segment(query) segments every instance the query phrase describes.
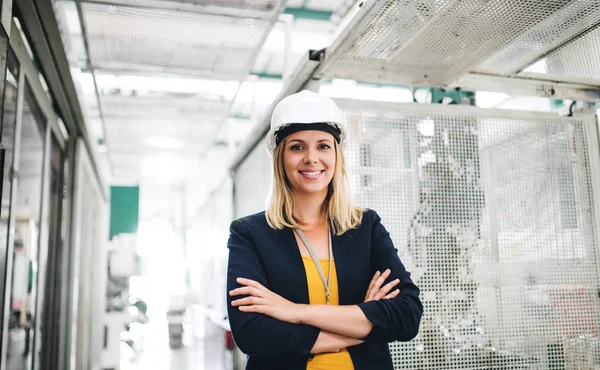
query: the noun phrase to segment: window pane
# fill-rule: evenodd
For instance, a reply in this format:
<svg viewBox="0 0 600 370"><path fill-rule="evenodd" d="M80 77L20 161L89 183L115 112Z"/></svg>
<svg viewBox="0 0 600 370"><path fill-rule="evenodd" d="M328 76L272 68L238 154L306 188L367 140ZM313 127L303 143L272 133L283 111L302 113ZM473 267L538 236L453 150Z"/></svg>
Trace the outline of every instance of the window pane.
<svg viewBox="0 0 600 370"><path fill-rule="evenodd" d="M40 217L42 186L42 177L44 150L44 136L46 120L34 97L28 84L25 84L25 96L23 110L19 164L19 175L16 206L14 210L16 214L14 245L13 281L11 295L11 316L13 323L10 327L7 364L9 370L31 369L33 358L33 344L36 336L35 325L37 319L36 306L37 293L39 289L37 285L38 257L38 244L40 229Z"/></svg>
<svg viewBox="0 0 600 370"><path fill-rule="evenodd" d="M17 85L19 69L17 60L9 47L7 58L7 72L5 84L3 114L0 128L1 132L1 143L5 150L5 162L3 170L2 189L2 193L0 207L0 308L5 307L4 296L6 280L5 279L6 275L8 244L8 223L10 212L11 189L10 170L13 165L14 136L16 121L17 99ZM2 333L2 322L0 322L0 333ZM11 315L9 325L13 324ZM0 335L0 344L2 339Z"/></svg>

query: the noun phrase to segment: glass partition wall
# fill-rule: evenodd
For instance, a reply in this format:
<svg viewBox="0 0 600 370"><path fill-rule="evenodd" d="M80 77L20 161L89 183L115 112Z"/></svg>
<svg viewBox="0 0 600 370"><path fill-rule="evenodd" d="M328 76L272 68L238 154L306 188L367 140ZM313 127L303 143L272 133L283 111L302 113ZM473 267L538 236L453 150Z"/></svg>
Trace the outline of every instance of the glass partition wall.
<svg viewBox="0 0 600 370"><path fill-rule="evenodd" d="M13 52L9 49L7 57L7 66L5 86L3 108L2 124L0 128L1 132L1 142L5 152L4 168L3 168L1 205L0 216L0 292L5 292L7 280L7 271L12 271L12 266L13 258L9 241L9 221L13 183L13 174L12 167L14 155L18 94L19 81L20 75L19 64ZM0 334L6 331L12 330L15 326L14 316L10 315L11 309L5 310L5 295L0 293L0 308L3 315L0 316L9 316L7 320L0 321Z"/></svg>
<svg viewBox="0 0 600 370"><path fill-rule="evenodd" d="M30 85L26 82L25 87L20 135L18 186L16 190L16 201L11 211L14 215L13 262L11 274L12 285L10 291L10 321L8 334L7 369L19 369L32 368L33 358L31 349L36 338L33 328L38 317L36 307L38 295L39 246L41 223L42 189L44 154L44 141L46 125L46 120L31 91Z"/></svg>
<svg viewBox="0 0 600 370"><path fill-rule="evenodd" d="M64 292L60 289L61 277L68 276L68 265L60 262L69 251L63 248L66 233L63 210L67 208L64 186L68 181L64 176L66 138L58 126L58 118L51 96L40 79L40 75L22 41L22 34L13 33L8 54L2 124L2 146L6 150L5 159L0 220L0 300L2 309L0 339L0 369L14 370L55 369L58 362L60 318L64 318Z"/></svg>

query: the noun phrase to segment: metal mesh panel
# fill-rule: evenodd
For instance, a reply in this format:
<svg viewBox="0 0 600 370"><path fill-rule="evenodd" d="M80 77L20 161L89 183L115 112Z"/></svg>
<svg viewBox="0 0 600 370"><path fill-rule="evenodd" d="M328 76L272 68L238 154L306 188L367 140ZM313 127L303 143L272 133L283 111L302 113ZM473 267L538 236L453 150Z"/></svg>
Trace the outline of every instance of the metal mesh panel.
<svg viewBox="0 0 600 370"><path fill-rule="evenodd" d="M124 1L119 1L119 4L132 5L141 5L147 7L163 7L167 3L185 9L212 7L219 8L233 8L247 10L253 10L266 12L275 10L280 1L276 0L126 0ZM112 0L108 0L109 3Z"/></svg>
<svg viewBox="0 0 600 370"><path fill-rule="evenodd" d="M153 9L84 3L83 10L87 27L91 63L98 69L185 73L225 80L239 80L246 75L249 63L255 55L255 51L261 44L263 36L270 22L264 20Z"/></svg>
<svg viewBox="0 0 600 370"><path fill-rule="evenodd" d="M563 37L552 36L551 32L561 32L566 36L584 28L586 21L597 16L590 16L580 22L565 23L549 31L546 22L557 12L561 12L559 18L575 14L575 9L563 10L572 1L566 0L543 1L533 0L500 0L478 1L445 0L429 1L390 1L369 2L365 7L369 7L361 16L360 21L352 25L346 36L329 56L320 70L325 77L336 77L370 81L396 82L429 85L442 85L452 82L462 74L472 70L488 58L517 41L525 42L536 35L535 28L541 23L542 33L547 32L546 38L537 41L544 48L560 41ZM590 1L577 1L582 7L593 5L592 9L598 12L597 3ZM509 68L515 67L510 63Z"/></svg>
<svg viewBox="0 0 600 370"><path fill-rule="evenodd" d="M599 65L600 57L600 28L596 28L563 47L549 54L544 58L525 70L518 75L523 76L547 80L569 82L575 82L592 85L600 85L600 69ZM595 5L600 9L600 2Z"/></svg>
<svg viewBox="0 0 600 370"><path fill-rule="evenodd" d="M580 0L571 2L541 22L524 33L508 47L502 50L486 61L477 68L478 72L508 75L515 73L528 66L540 57L583 33L590 28L600 23L600 3L595 0Z"/></svg>
<svg viewBox="0 0 600 370"><path fill-rule="evenodd" d="M419 336L410 343L394 343L390 345L396 369L591 369L598 365L597 333L599 309L597 255L596 244L587 130L593 128L594 120L589 118L563 118L548 114L487 110L468 107L373 103L339 100L349 126L349 145L346 151L352 186L359 204L378 210L401 256L421 290L425 311Z"/></svg>
<svg viewBox="0 0 600 370"><path fill-rule="evenodd" d="M235 217L237 218L263 211L266 207L266 200L271 184L272 162L267 152L264 138L254 149L236 171L234 177L234 209Z"/></svg>

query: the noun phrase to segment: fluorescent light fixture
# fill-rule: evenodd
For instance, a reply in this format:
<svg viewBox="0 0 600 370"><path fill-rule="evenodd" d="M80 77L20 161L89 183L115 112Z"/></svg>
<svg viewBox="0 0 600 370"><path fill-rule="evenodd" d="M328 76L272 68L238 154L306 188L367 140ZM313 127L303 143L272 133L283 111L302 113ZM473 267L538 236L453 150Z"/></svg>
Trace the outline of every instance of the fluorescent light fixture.
<svg viewBox="0 0 600 370"><path fill-rule="evenodd" d="M503 93L482 91L475 91L475 97L476 105L481 108L490 108L494 107L510 98L511 96L507 94Z"/></svg>
<svg viewBox="0 0 600 370"><path fill-rule="evenodd" d="M161 149L170 150L178 149L183 147L183 143L179 140L170 137L162 136L153 136L143 139L144 143L149 146Z"/></svg>
<svg viewBox="0 0 600 370"><path fill-rule="evenodd" d="M343 98L361 100L367 100L389 102L412 102L413 100L411 90L399 87L383 86L377 86L361 85L352 80L332 80L331 85L321 85L319 92L322 94L332 98Z"/></svg>
<svg viewBox="0 0 600 370"><path fill-rule="evenodd" d="M283 82L279 81L245 81L242 85L236 97L235 102L238 103L250 103L254 101L258 104L263 105L269 105L274 101L283 87Z"/></svg>
<svg viewBox="0 0 600 370"><path fill-rule="evenodd" d="M155 154L144 156L142 160L141 172L143 178L152 179L166 183L187 178L194 174L189 173L191 168L197 168L198 164L196 158L186 157L166 152L161 152Z"/></svg>
<svg viewBox="0 0 600 370"><path fill-rule="evenodd" d="M165 77L139 76L124 75L118 76L110 74L96 74L96 81L100 91L120 90L122 95L127 95L134 91L139 95L145 95L151 92L184 93L193 94L203 94L208 98L221 99L227 101L231 101L234 97L239 85L239 81L208 80L204 79ZM95 94L92 75L87 72L80 72L77 76L79 80L84 94L91 95Z"/></svg>

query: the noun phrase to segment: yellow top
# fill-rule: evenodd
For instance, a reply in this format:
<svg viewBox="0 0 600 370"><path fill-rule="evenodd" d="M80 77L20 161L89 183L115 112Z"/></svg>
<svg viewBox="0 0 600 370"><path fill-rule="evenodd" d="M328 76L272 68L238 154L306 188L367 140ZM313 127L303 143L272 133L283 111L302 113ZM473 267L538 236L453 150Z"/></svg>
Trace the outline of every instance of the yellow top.
<svg viewBox="0 0 600 370"><path fill-rule="evenodd" d="M338 352L318 354L308 361L307 366L307 370L353 370L354 368L350 355L345 348ZM310 256L302 256L306 272L308 284L309 298L310 304L326 304L325 289L315 264ZM330 287L330 305L339 305L338 283L334 261L332 259L332 269ZM329 259L320 259L320 264L326 278L329 276Z"/></svg>

